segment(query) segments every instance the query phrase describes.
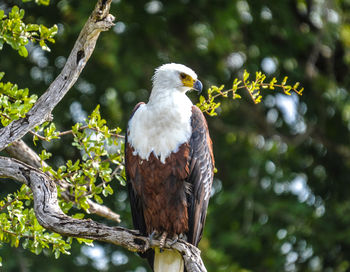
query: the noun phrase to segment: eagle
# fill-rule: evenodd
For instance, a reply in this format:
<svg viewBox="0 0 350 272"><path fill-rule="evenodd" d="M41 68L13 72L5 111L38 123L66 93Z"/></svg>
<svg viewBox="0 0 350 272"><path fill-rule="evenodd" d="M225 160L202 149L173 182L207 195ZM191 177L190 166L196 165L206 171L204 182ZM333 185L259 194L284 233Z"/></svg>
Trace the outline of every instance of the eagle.
<svg viewBox="0 0 350 272"><path fill-rule="evenodd" d="M134 226L142 234L154 238L160 238L160 248L151 249L140 255L146 258L155 272L184 272L184 264L181 254L174 250L163 249L166 238L172 239L174 244L181 237L196 247L201 239L206 217L213 179L214 161L211 141L206 120L200 109L187 97L186 92L193 89L200 93L202 89L202 84L193 70L182 64L168 63L157 68L152 79L153 86L148 103L141 102L136 105L129 119L125 145L125 168L133 222Z"/></svg>

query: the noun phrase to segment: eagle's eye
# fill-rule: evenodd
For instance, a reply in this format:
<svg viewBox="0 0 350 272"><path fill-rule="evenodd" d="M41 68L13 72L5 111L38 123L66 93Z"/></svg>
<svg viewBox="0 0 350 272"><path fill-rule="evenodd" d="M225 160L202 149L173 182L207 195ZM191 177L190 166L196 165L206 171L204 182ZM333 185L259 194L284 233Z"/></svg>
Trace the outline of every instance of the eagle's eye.
<svg viewBox="0 0 350 272"><path fill-rule="evenodd" d="M186 78L186 74L184 73L180 73L180 75L181 79L185 79Z"/></svg>

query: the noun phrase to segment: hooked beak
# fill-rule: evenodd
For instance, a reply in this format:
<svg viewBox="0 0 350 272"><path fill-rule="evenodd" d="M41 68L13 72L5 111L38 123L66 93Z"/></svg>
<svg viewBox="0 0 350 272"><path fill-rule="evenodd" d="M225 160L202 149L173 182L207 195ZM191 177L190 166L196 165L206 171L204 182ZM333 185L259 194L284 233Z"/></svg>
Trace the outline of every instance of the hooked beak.
<svg viewBox="0 0 350 272"><path fill-rule="evenodd" d="M202 81L197 80L196 80L193 85L193 89L197 91L199 95L202 91L203 86L201 82Z"/></svg>

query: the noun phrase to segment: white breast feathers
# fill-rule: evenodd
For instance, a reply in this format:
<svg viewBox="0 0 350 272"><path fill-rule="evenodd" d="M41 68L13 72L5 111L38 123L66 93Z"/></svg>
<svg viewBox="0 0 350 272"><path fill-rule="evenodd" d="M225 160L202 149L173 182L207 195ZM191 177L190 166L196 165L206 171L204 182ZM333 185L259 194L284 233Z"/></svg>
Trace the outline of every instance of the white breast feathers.
<svg viewBox="0 0 350 272"><path fill-rule="evenodd" d="M174 92L168 92L147 103L140 106L136 111L134 115L129 122L128 135L128 141L135 150L135 155L139 155L143 159L148 160L149 157L152 151L157 158L164 164L166 159L172 152L177 152L180 145L189 141L192 132L191 125L192 103L185 94L186 93Z"/></svg>

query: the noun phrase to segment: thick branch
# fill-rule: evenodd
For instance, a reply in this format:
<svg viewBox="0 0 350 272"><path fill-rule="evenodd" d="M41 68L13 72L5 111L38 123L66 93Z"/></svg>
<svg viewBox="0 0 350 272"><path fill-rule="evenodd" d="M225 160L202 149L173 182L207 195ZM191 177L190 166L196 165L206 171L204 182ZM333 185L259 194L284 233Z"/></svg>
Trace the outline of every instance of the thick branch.
<svg viewBox="0 0 350 272"><path fill-rule="evenodd" d="M80 220L69 217L62 212L58 204L57 197L57 192L55 184L51 178L40 171L14 159L0 157L0 177L10 178L21 182L30 186L34 197L34 210L39 223L48 230L64 235L102 241L122 246L131 251L143 252L151 247L150 242L148 238L140 235L137 231L130 230L119 227L110 227L100 223L90 220ZM178 250L183 256L186 268L188 272L201 272L206 271L205 267L201 259L199 249L181 240L173 245L169 239L164 247ZM159 241L154 240L151 246L159 246Z"/></svg>
<svg viewBox="0 0 350 272"><path fill-rule="evenodd" d="M41 161L39 156L22 140L19 140L14 142L5 149L8 154L12 157L33 167L38 169L48 166L44 161L42 166ZM87 202L90 208L88 210L89 213L96 214L102 217L115 221L119 223L120 221L120 215L114 212L109 208L103 205L96 203L89 199L88 198ZM66 181L62 180L57 181L58 185L64 189L61 193L61 195L66 201L70 201L74 202L74 197L68 193L69 191L68 189L69 185Z"/></svg>
<svg viewBox="0 0 350 272"><path fill-rule="evenodd" d="M79 36L62 71L52 83L46 91L38 100L24 118L12 122L7 126L0 130L0 150L2 150L11 143L23 137L27 132L50 118L52 111L73 85L76 81L91 55L95 47L95 45L101 31L106 31L113 25L114 17L109 14L110 5L112 0L99 0L94 10L81 31Z"/></svg>

